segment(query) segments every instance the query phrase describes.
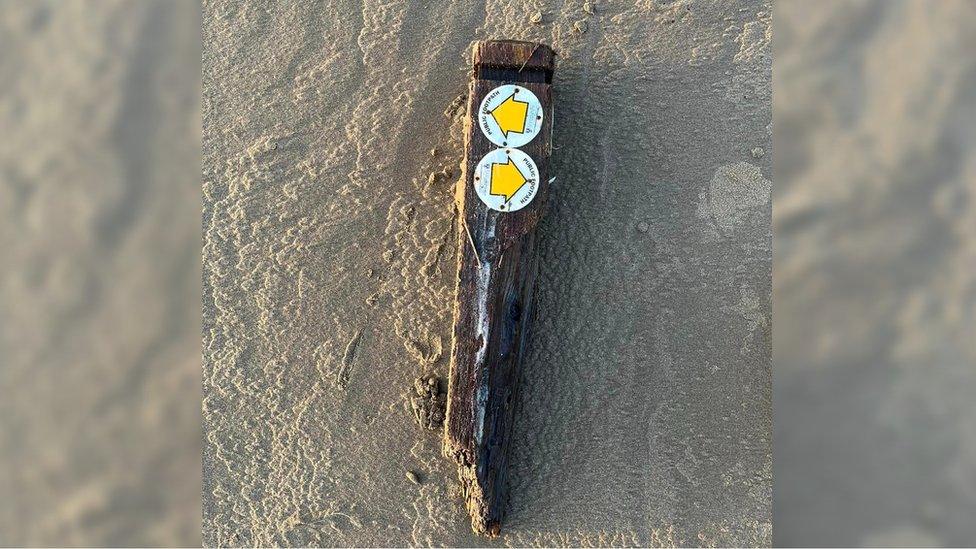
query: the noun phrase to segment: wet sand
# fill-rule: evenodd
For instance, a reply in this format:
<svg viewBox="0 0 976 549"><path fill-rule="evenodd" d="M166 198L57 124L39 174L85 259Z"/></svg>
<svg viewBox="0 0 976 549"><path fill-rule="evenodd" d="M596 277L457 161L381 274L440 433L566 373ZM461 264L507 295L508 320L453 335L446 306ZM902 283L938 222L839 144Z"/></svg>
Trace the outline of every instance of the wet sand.
<svg viewBox="0 0 976 549"><path fill-rule="evenodd" d="M787 2L777 3L775 51L776 185L775 202L775 526L777 546L967 546L976 538L976 469L976 406L976 353L972 329L976 319L976 90L976 5L968 1Z"/></svg>
<svg viewBox="0 0 976 549"><path fill-rule="evenodd" d="M192 2L156 1L138 2L0 2L0 262L0 546L191 546L200 543L200 317L199 192L200 134L199 7Z"/></svg>

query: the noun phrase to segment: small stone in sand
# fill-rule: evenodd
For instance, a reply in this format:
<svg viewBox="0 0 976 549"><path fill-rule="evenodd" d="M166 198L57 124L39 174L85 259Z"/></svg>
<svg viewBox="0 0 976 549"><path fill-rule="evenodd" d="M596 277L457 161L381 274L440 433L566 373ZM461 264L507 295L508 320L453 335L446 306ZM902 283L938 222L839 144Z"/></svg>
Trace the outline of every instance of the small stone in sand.
<svg viewBox="0 0 976 549"><path fill-rule="evenodd" d="M438 152L438 149L435 147L430 150L430 155L433 157L437 156Z"/></svg>
<svg viewBox="0 0 976 549"><path fill-rule="evenodd" d="M581 34L586 32L588 28L587 21L581 20L574 23L574 30Z"/></svg>
<svg viewBox="0 0 976 549"><path fill-rule="evenodd" d="M382 255L383 259L387 262L392 262L394 258L394 254L393 250L388 249L384 251Z"/></svg>
<svg viewBox="0 0 976 549"><path fill-rule="evenodd" d="M407 472L406 470L406 478L408 479L415 484L421 484L421 480L419 475L416 472L408 470Z"/></svg>
<svg viewBox="0 0 976 549"><path fill-rule="evenodd" d="M588 1L584 3L583 8L584 12L588 14L593 15L596 13L595 10L593 3L592 3Z"/></svg>
<svg viewBox="0 0 976 549"><path fill-rule="evenodd" d="M543 20L543 16L542 13L537 11L535 14L533 14L530 20L532 24L541 24Z"/></svg>
<svg viewBox="0 0 976 549"><path fill-rule="evenodd" d="M649 225L645 222L639 222L636 227L639 232L643 233L647 233L649 230Z"/></svg>
<svg viewBox="0 0 976 549"><path fill-rule="evenodd" d="M758 147L751 149L751 155L755 158L757 159L763 157L765 153L763 149Z"/></svg>

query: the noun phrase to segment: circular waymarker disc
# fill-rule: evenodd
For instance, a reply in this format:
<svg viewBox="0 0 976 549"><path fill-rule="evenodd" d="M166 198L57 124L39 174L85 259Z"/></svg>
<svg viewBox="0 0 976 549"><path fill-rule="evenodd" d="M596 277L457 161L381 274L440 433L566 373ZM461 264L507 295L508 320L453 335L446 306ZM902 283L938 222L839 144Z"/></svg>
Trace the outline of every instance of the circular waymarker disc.
<svg viewBox="0 0 976 549"><path fill-rule="evenodd" d="M479 197L490 209L502 212L513 212L521 209L530 203L537 194L539 187L539 173L536 165L530 156L519 149L506 148L494 150L485 155L477 165L474 175L474 186Z"/></svg>
<svg viewBox="0 0 976 549"><path fill-rule="evenodd" d="M543 113L540 101L532 91L520 86L507 84L495 88L485 96L479 108L478 114L479 126L486 137L493 143L502 147L520 147L530 142L540 132L543 121Z"/></svg>

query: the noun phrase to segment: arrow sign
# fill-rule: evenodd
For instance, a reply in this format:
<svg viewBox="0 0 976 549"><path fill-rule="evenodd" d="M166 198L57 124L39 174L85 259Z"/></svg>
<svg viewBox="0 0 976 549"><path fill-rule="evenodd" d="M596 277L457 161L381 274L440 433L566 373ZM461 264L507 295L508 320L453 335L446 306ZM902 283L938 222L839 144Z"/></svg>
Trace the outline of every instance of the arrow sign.
<svg viewBox="0 0 976 549"><path fill-rule="evenodd" d="M513 197L527 181L518 168L509 158L506 164L494 163L491 167L490 194L498 196L504 196L506 202L510 201Z"/></svg>
<svg viewBox="0 0 976 549"><path fill-rule="evenodd" d="M492 210L509 213L517 211L530 204L538 191L539 170L532 158L519 148L509 148L507 149L495 149L486 154L478 163L474 170L473 186L482 203Z"/></svg>
<svg viewBox="0 0 976 549"><path fill-rule="evenodd" d="M524 133L528 108L529 104L515 99L515 92L491 111L491 115L507 138L509 133L513 132L518 133Z"/></svg>
<svg viewBox="0 0 976 549"><path fill-rule="evenodd" d="M531 142L541 131L544 116L542 104L530 87L513 84L503 84L494 88L484 96L477 111L477 122L485 137L492 143L501 147L521 147Z"/></svg>

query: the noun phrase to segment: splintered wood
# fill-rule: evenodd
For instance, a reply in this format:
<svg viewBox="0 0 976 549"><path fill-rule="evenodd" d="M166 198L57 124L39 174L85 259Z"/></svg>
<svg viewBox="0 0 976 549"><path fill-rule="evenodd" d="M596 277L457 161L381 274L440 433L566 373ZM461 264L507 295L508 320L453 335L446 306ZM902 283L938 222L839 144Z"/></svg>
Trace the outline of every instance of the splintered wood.
<svg viewBox="0 0 976 549"><path fill-rule="evenodd" d="M555 54L547 45L514 41L486 41L474 45L474 77L470 85L465 126L466 154L456 196L461 217L458 236L459 258L455 316L444 445L444 453L458 464L463 496L475 531L494 538L499 533L507 499L505 475L521 364L524 356L532 313L533 288L537 270L535 229L543 213L549 188L549 163L552 120L551 85Z"/></svg>

